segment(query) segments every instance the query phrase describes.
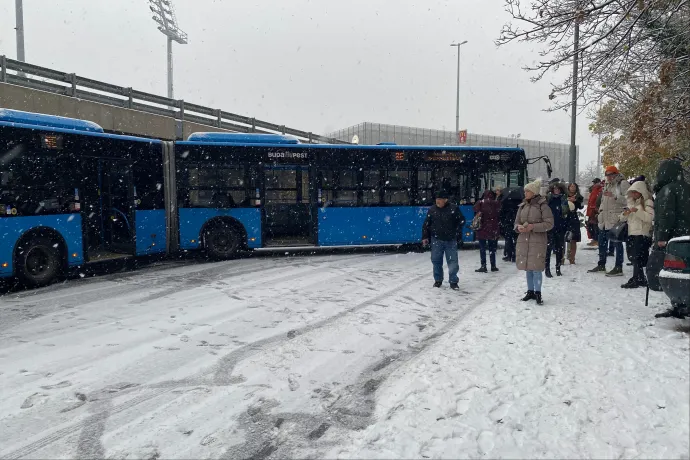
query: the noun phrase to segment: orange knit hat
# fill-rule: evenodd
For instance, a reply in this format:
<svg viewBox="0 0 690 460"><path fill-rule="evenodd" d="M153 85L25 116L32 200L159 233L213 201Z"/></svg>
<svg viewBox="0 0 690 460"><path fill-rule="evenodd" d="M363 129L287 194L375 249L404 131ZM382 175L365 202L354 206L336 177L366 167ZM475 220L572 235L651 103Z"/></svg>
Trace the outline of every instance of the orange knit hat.
<svg viewBox="0 0 690 460"><path fill-rule="evenodd" d="M617 167L612 165L607 167L606 166L605 173L606 175L611 174L619 174L619 171Z"/></svg>

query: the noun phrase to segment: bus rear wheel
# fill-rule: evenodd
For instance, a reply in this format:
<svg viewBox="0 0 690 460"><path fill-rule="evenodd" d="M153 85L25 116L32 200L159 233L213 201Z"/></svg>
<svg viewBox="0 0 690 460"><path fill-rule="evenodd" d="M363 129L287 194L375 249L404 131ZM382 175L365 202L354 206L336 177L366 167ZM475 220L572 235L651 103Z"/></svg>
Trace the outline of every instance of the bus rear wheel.
<svg viewBox="0 0 690 460"><path fill-rule="evenodd" d="M53 240L44 237L41 237L30 240L27 244L21 244L17 249L16 263L17 269L17 275L22 283L30 287L36 287L48 285L56 279L60 273L61 269L61 259L56 245Z"/></svg>
<svg viewBox="0 0 690 460"><path fill-rule="evenodd" d="M231 226L226 224L221 224L206 230L204 237L205 245L208 255L212 258L222 260L229 259L236 256L240 249L240 239L239 232Z"/></svg>

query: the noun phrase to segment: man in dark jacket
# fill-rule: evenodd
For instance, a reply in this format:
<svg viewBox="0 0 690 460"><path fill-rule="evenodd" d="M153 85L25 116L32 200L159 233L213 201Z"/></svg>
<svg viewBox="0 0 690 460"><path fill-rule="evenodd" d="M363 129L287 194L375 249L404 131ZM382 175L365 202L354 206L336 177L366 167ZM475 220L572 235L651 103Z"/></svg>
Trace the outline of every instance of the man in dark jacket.
<svg viewBox="0 0 690 460"><path fill-rule="evenodd" d="M547 196L548 204L551 209L554 219L554 227L547 233L548 241L546 255L545 277L552 278L550 264L552 251L556 256L556 272L557 276L562 276L561 269L565 248L565 235L569 227L568 214L572 207L574 210L574 205L567 200L566 187L564 183L551 181L550 185L551 189Z"/></svg>
<svg viewBox="0 0 690 460"><path fill-rule="evenodd" d="M436 198L436 204L429 209L422 230L422 241L425 246L431 244L431 260L433 265L434 287L441 287L444 278L443 265L443 259L445 254L449 272L449 281L451 289L457 290L459 281L458 274L459 269L457 241L465 221L459 207L448 203L448 194L442 191Z"/></svg>

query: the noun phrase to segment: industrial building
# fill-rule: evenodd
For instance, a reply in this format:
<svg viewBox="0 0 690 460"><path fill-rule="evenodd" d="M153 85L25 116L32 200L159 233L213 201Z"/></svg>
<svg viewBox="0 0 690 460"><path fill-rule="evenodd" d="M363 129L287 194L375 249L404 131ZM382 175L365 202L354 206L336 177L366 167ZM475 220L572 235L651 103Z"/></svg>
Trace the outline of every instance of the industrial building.
<svg viewBox="0 0 690 460"><path fill-rule="evenodd" d="M518 146L525 150L527 158L535 158L546 155L550 159L553 169L552 177L568 178L568 160L570 145L559 143L523 139L516 136L510 137L485 135L465 132L461 136L453 131L449 131L383 124L366 122L328 134L327 137L349 142L355 141L364 145L373 145L383 142L392 142L402 145L413 145L486 146L509 147ZM528 166L528 175L530 179L538 178L547 179L546 165L542 160ZM577 151L577 162L579 171L579 145ZM461 137L464 142L460 143Z"/></svg>

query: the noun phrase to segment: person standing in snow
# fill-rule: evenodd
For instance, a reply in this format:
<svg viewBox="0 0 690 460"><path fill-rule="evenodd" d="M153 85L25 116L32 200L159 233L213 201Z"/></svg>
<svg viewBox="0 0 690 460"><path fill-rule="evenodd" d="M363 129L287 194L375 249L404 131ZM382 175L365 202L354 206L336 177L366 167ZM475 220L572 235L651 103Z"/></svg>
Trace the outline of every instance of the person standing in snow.
<svg viewBox="0 0 690 460"><path fill-rule="evenodd" d="M566 188L564 183L559 182L552 182L550 192L547 198L548 205L552 211L554 226L547 234L547 239L546 262L545 273L547 278L552 278L553 276L551 272L550 265L552 250L555 254L556 258L556 275L562 277L561 268L565 247L565 235L569 228L568 212L575 209L573 203L569 202L566 196Z"/></svg>
<svg viewBox="0 0 690 460"><path fill-rule="evenodd" d="M504 197L501 203L500 213L499 217L501 233L505 240L505 257L502 259L507 262L516 262L515 245L517 237L514 226L515 219L517 214L518 208L523 199L523 190L520 188L510 188L504 193Z"/></svg>
<svg viewBox="0 0 690 460"><path fill-rule="evenodd" d="M656 195L656 210L654 223L653 250L664 250L669 240L676 237L690 235L690 185L685 179L682 164L676 160L665 160L660 163L654 188ZM655 315L657 317L683 317L687 315L690 305L675 305L666 312Z"/></svg>
<svg viewBox="0 0 690 460"><path fill-rule="evenodd" d="M586 213L588 234L591 240L587 245L595 247L598 246L598 236L599 232L598 227L598 210L597 201L603 188L600 178L596 178L592 181L593 183L590 189L590 194L588 200L588 204Z"/></svg>
<svg viewBox="0 0 690 460"><path fill-rule="evenodd" d="M629 184L620 173L616 166L608 166L606 169L606 184L601 195L601 205L599 209L599 215L598 219L600 232L598 244L599 248L599 261L597 266L588 272L592 273L606 272L607 251L609 244L609 231L620 221L620 217L627 203L627 191L630 186ZM615 267L605 276L623 276L624 248L622 242L614 242L615 256Z"/></svg>
<svg viewBox="0 0 690 460"><path fill-rule="evenodd" d="M568 185L568 193L567 199L569 203L569 211L567 216L568 226L568 230L570 233L570 239L567 243L568 247L567 255L571 265L575 265L575 258L577 250L577 243L581 241L581 226L578 211L583 208L583 203L584 199L580 192L578 183L572 183ZM570 206L571 202L573 206Z"/></svg>
<svg viewBox="0 0 690 460"><path fill-rule="evenodd" d="M522 301L536 300L537 304L542 305L542 273L546 266L547 232L554 227L554 217L546 199L540 195L541 182L537 180L524 186L525 199L519 206L513 228L519 233L516 246L516 265L519 270L526 271L527 286L528 290Z"/></svg>
<svg viewBox="0 0 690 460"><path fill-rule="evenodd" d="M474 211L481 214L481 225L477 233L477 237L480 247L480 255L481 267L475 272L483 273L487 273L486 254L488 248L492 272L499 272L496 263L496 254L498 243L498 239L500 232L500 224L499 220L500 214L501 204L496 198L496 194L490 190L486 190L482 199L474 205Z"/></svg>
<svg viewBox="0 0 690 460"><path fill-rule="evenodd" d="M422 242L424 246L431 245L431 259L433 267L434 287L440 288L444 279L443 264L444 254L448 265L450 288L458 291L458 275L459 267L457 242L465 220L458 206L448 204L449 195L444 191L440 191L435 200L435 204L428 211L422 230Z"/></svg>
<svg viewBox="0 0 690 460"><path fill-rule="evenodd" d="M633 276L621 287L627 289L636 288L648 285L643 272L648 260L654 217L654 204L644 181L637 181L631 185L627 193L627 207L621 215L621 221L628 221L628 238L631 248L633 267Z"/></svg>

